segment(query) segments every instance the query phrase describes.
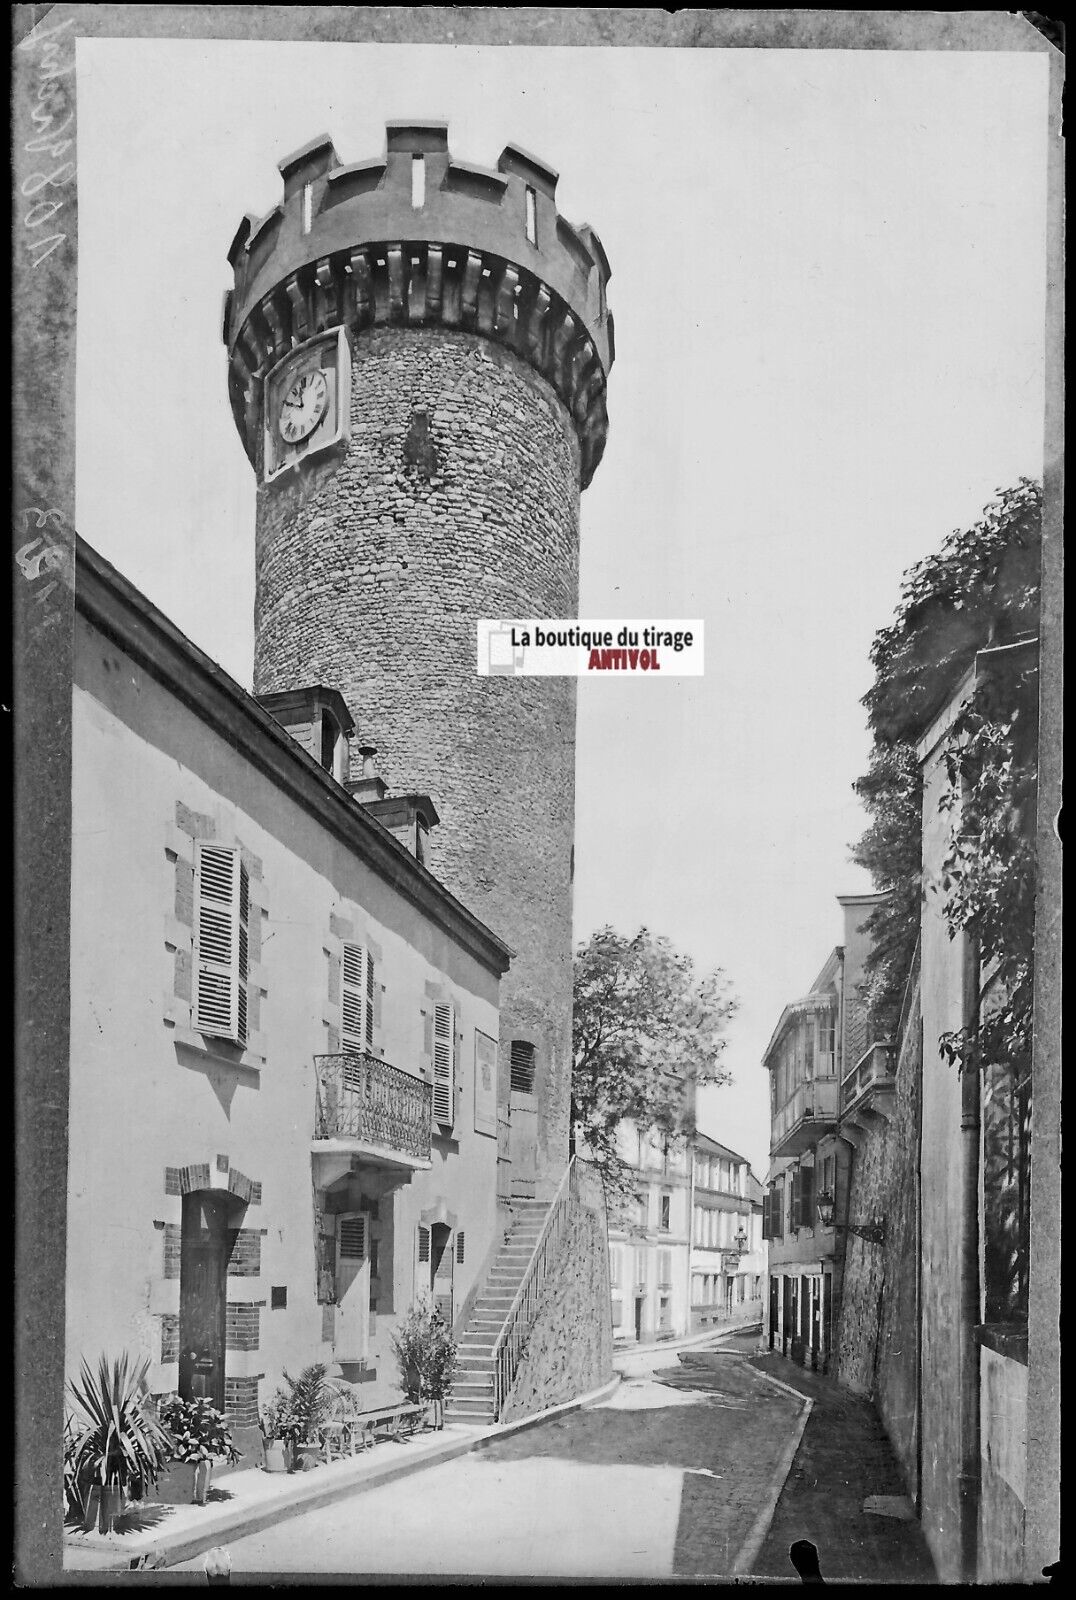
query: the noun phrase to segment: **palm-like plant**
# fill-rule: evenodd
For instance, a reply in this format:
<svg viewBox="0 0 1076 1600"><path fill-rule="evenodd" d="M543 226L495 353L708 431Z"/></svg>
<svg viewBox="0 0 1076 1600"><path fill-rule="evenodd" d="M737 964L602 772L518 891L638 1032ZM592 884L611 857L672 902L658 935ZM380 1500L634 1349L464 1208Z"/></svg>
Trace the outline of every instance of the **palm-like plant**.
<svg viewBox="0 0 1076 1600"><path fill-rule="evenodd" d="M172 1452L171 1440L149 1408L146 1375L149 1365L148 1358L135 1365L126 1352L112 1359L102 1354L96 1373L83 1357L79 1382L70 1382L71 1394L87 1420L74 1450L75 1475L79 1481L126 1489L136 1482L144 1484L155 1481Z"/></svg>
<svg viewBox="0 0 1076 1600"><path fill-rule="evenodd" d="M280 1425L282 1436L289 1437L293 1443L313 1442L319 1439L321 1430L331 1419L342 1392L341 1386L329 1379L327 1366L323 1363L313 1363L302 1370L298 1377L292 1378L285 1369L283 1374L288 1390L279 1390L276 1399L281 1404L282 1414Z"/></svg>

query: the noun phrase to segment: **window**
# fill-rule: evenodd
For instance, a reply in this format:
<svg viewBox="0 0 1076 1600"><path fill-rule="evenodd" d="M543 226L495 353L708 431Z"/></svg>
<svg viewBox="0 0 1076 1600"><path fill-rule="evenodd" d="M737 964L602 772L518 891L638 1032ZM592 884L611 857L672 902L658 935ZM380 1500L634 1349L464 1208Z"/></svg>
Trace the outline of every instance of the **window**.
<svg viewBox="0 0 1076 1600"><path fill-rule="evenodd" d="M670 1227L671 1211L671 1194L667 1193L662 1193L660 1200L660 1228L664 1231L669 1231Z"/></svg>
<svg viewBox="0 0 1076 1600"><path fill-rule="evenodd" d="M835 1047L835 1013L830 1011L820 1015L818 1019L818 1048L820 1055L832 1057ZM821 1070L832 1071L832 1064L821 1064Z"/></svg>
<svg viewBox="0 0 1076 1600"><path fill-rule="evenodd" d="M645 1285L647 1281L647 1253L645 1249L636 1249L635 1254L635 1259L636 1281L639 1285Z"/></svg>
<svg viewBox="0 0 1076 1600"><path fill-rule="evenodd" d="M810 1166L800 1168L800 1197L799 1226L804 1229L813 1229L815 1220L814 1213L814 1168Z"/></svg>
<svg viewBox="0 0 1076 1600"><path fill-rule="evenodd" d="M519 1093L533 1094L535 1085L535 1046L527 1041L516 1039L511 1042L510 1053L510 1088L512 1092Z"/></svg>
<svg viewBox="0 0 1076 1600"><path fill-rule="evenodd" d="M649 1219L648 1214L649 1210L648 1201L648 1197L645 1193L638 1197L638 1225L646 1229Z"/></svg>
<svg viewBox="0 0 1076 1600"><path fill-rule="evenodd" d="M619 1250L615 1248L611 1248L609 1253L610 1275L610 1283L612 1287L620 1287L620 1254Z"/></svg>
<svg viewBox="0 0 1076 1600"><path fill-rule="evenodd" d="M413 155L411 173L411 206L416 209L423 206L425 198L425 161L423 155Z"/></svg>
<svg viewBox="0 0 1076 1600"><path fill-rule="evenodd" d="M454 1006L447 1003L437 1003L434 1008L433 1051L434 1071L433 1102L433 1119L441 1127L451 1127L454 1120L456 1061L455 1016Z"/></svg>
<svg viewBox="0 0 1076 1600"><path fill-rule="evenodd" d="M301 230L303 235L310 234L312 223L312 184L308 183L303 187L302 196L302 225Z"/></svg>
<svg viewBox="0 0 1076 1600"><path fill-rule="evenodd" d="M533 244L537 244L536 213L536 197L535 190L528 185L525 190L526 218L526 237Z"/></svg>
<svg viewBox="0 0 1076 1600"><path fill-rule="evenodd" d="M287 1309L287 1287L273 1285L270 1291L270 1309Z"/></svg>
<svg viewBox="0 0 1076 1600"><path fill-rule="evenodd" d="M1029 1071L1018 1076L1008 1062L988 1065L983 1076L983 1181L985 1322L1026 1324L1028 1310L1030 1189L1031 1077Z"/></svg>
<svg viewBox="0 0 1076 1600"><path fill-rule="evenodd" d="M374 960L363 946L355 943L345 943L343 947L342 970L342 1018L341 1037L344 1050L372 1051L373 1046L375 965Z"/></svg>
<svg viewBox="0 0 1076 1600"><path fill-rule="evenodd" d="M338 1255L341 1262L361 1262L366 1257L366 1217L362 1214L342 1215L338 1220Z"/></svg>
<svg viewBox="0 0 1076 1600"><path fill-rule="evenodd" d="M196 975L194 1025L200 1032L242 1044L247 1043L249 904L249 879L238 848L200 842L196 845L194 958Z"/></svg>
<svg viewBox="0 0 1076 1600"><path fill-rule="evenodd" d="M670 1286L672 1281L672 1252L667 1249L658 1250L658 1275L660 1285L664 1287Z"/></svg>

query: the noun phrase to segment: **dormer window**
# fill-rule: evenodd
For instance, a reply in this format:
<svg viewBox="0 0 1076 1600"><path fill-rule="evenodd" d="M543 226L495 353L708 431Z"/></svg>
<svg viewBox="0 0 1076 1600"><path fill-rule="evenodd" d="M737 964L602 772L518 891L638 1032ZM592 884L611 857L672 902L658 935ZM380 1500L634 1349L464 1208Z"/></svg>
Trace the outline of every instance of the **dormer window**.
<svg viewBox="0 0 1076 1600"><path fill-rule="evenodd" d="M345 783L349 774L350 757L349 740L355 726L340 693L321 685L311 686L259 696L259 702L318 764L340 783Z"/></svg>

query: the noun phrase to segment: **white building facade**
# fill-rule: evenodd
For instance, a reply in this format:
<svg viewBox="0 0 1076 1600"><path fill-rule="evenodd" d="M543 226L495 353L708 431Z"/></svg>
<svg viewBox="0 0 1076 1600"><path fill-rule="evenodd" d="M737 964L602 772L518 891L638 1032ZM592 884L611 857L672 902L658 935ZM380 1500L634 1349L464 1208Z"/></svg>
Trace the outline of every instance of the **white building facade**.
<svg viewBox="0 0 1076 1600"><path fill-rule="evenodd" d="M761 1317L766 1265L762 1223L763 1191L745 1159L706 1135L695 1135L692 1151L692 1218L690 1260L690 1326L692 1331L722 1322L747 1320L756 1310Z"/></svg>
<svg viewBox="0 0 1076 1600"><path fill-rule="evenodd" d="M685 1141L668 1138L656 1130L643 1131L626 1121L618 1128L618 1152L637 1174L635 1198L617 1211L611 1204L609 1215L610 1276L614 1341L619 1345L677 1338L689 1330L690 1210L690 1150Z"/></svg>

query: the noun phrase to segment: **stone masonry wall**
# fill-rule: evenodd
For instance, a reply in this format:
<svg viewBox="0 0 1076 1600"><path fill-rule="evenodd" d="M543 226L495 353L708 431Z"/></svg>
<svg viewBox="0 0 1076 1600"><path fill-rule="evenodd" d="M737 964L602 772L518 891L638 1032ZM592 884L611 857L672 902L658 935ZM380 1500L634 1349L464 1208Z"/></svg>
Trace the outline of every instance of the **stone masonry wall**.
<svg viewBox="0 0 1076 1600"><path fill-rule="evenodd" d="M608 1226L599 1182L585 1168L581 1181L581 1197L574 1207L558 1262L546 1284L542 1304L501 1420L518 1420L590 1392L611 1380L614 1374L608 1251Z"/></svg>
<svg viewBox="0 0 1076 1600"><path fill-rule="evenodd" d="M910 1492L915 1493L918 1418L916 1394L917 1329L916 1272L916 1180L918 1108L921 1082L921 1035L918 985L910 1003L899 1055L892 1119L856 1150L851 1172L848 1216L855 1220L885 1219L888 1234L882 1247L848 1235L838 1341L837 1378L850 1388L874 1399L902 1467Z"/></svg>
<svg viewBox="0 0 1076 1600"><path fill-rule="evenodd" d="M502 988L502 1056L517 1035L536 1044L539 1104L539 1175L557 1181L567 1150L571 999L571 858L574 823L575 680L476 676L475 621L484 616L556 618L577 613L579 445L569 414L546 380L502 348L468 333L381 327L354 336L350 439L344 452L333 452L258 490L255 693L319 682L340 690L356 722L354 745L374 743L389 790L428 792L442 819L431 835L427 863L445 885L518 952Z"/></svg>

